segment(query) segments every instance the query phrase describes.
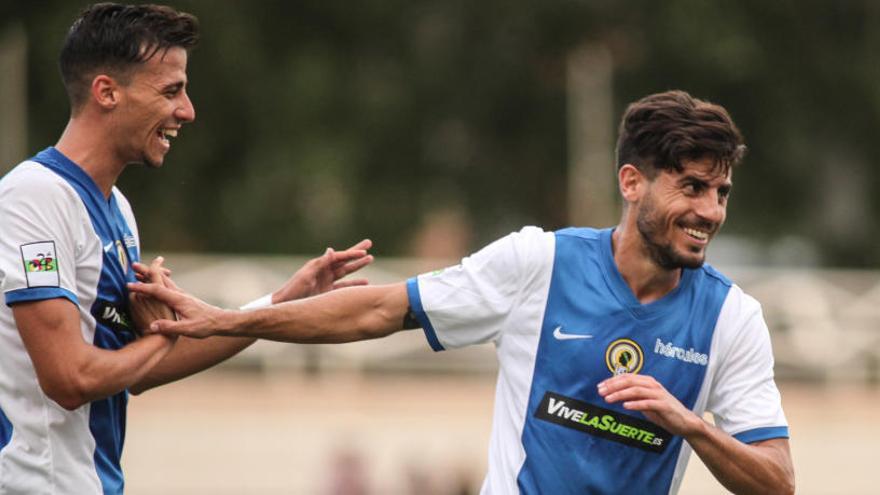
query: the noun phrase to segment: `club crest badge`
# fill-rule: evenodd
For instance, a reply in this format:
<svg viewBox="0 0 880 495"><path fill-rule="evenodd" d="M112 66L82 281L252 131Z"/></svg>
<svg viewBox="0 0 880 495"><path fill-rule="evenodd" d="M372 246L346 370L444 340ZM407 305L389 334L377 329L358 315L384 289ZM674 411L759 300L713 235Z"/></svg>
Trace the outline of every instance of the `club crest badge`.
<svg viewBox="0 0 880 495"><path fill-rule="evenodd" d="M128 272L129 263L128 258L125 247L121 241L117 240L115 242L118 260L123 270L123 274Z"/></svg>
<svg viewBox="0 0 880 495"><path fill-rule="evenodd" d="M621 338L610 343L606 350L605 357L606 365L613 375L618 375L628 373L637 374L641 370L644 363L644 354L642 349L635 341L625 338Z"/></svg>

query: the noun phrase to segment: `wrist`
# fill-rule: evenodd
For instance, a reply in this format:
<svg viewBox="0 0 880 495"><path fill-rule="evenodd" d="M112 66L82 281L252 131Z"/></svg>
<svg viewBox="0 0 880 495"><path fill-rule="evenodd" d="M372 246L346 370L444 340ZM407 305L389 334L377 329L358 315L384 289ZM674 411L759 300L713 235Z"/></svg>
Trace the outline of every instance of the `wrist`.
<svg viewBox="0 0 880 495"><path fill-rule="evenodd" d="M685 428L686 428L682 435L684 437L690 442L695 439L707 436L710 427L709 423L695 413L691 412L686 422Z"/></svg>
<svg viewBox="0 0 880 495"><path fill-rule="evenodd" d="M230 336L234 336L238 335L242 327L241 322L245 311L235 310L221 310L219 316L216 320L215 328L217 329L216 333L219 335Z"/></svg>

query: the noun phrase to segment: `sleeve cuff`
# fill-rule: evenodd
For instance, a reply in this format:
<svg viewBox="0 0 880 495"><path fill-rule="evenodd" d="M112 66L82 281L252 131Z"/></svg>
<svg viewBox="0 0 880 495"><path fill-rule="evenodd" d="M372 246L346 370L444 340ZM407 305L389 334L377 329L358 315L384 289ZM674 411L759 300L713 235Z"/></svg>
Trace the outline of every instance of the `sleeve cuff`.
<svg viewBox="0 0 880 495"><path fill-rule="evenodd" d="M446 350L440 342L432 325L423 307L418 286L418 280L416 276L407 280L407 291L410 307L421 325L428 341L432 349L437 352Z"/></svg>
<svg viewBox="0 0 880 495"><path fill-rule="evenodd" d="M76 295L70 291L66 289L58 287L38 287L36 288L24 288L9 291L5 293L5 302L7 306L11 306L17 303L44 300L59 298L64 298L69 300L76 305L79 305L78 299Z"/></svg>
<svg viewBox="0 0 880 495"><path fill-rule="evenodd" d="M765 427L748 430L732 435L733 437L742 442L748 444L760 441L776 438L790 438L788 426L780 426L778 427Z"/></svg>
<svg viewBox="0 0 880 495"><path fill-rule="evenodd" d="M240 310L251 310L264 308L272 306L272 294L270 293L259 298L244 305L240 307Z"/></svg>

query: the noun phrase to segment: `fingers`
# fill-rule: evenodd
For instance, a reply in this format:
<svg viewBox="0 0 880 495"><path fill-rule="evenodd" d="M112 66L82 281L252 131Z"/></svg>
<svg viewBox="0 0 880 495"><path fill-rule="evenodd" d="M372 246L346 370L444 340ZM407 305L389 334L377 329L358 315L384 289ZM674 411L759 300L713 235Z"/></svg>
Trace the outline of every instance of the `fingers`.
<svg viewBox="0 0 880 495"><path fill-rule="evenodd" d="M361 269L374 261L374 257L372 255L368 255L361 258L342 265L334 269L334 276L338 279Z"/></svg>
<svg viewBox="0 0 880 495"><path fill-rule="evenodd" d="M663 401L652 399L643 399L645 400L627 401L621 405L627 410L640 411L659 411L663 409L665 405Z"/></svg>
<svg viewBox="0 0 880 495"><path fill-rule="evenodd" d="M162 274L162 281L164 286L175 291L179 292L183 292L177 284L166 274Z"/></svg>
<svg viewBox="0 0 880 495"><path fill-rule="evenodd" d="M166 335L188 335L184 327L185 323L181 322L164 319L153 321L150 325L148 333L158 333Z"/></svg>
<svg viewBox="0 0 880 495"><path fill-rule="evenodd" d="M161 264L164 263L164 258L160 257L154 259L149 266L139 262L135 262L131 265L135 273L136 278L141 281L148 282L152 280L151 278L153 273L157 273L166 277L170 277L172 271Z"/></svg>
<svg viewBox="0 0 880 495"><path fill-rule="evenodd" d="M332 248L328 248L328 252L331 254L332 260L335 263L346 262L357 259L367 256L367 251L362 249L356 250L351 249L337 252L332 250Z"/></svg>
<svg viewBox="0 0 880 495"><path fill-rule="evenodd" d="M365 239L361 241L350 247L348 250L369 250L372 246L372 241L369 239Z"/></svg>
<svg viewBox="0 0 880 495"><path fill-rule="evenodd" d="M634 386L617 391L612 393L608 393L603 396L606 401L610 403L625 401L629 401L645 399L659 399L664 395L661 390L653 388L637 386Z"/></svg>
<svg viewBox="0 0 880 495"><path fill-rule="evenodd" d="M143 284L145 283L129 283L127 287L131 293L132 292L147 295L155 298L170 306L173 306L182 302L183 298L182 294L174 291L159 284L155 283Z"/></svg>

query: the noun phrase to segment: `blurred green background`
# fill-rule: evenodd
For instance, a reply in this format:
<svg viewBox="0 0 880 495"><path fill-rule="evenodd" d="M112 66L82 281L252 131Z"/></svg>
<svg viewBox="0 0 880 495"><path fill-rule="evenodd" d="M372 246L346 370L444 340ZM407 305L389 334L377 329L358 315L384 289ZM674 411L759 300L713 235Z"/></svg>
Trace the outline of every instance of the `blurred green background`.
<svg viewBox="0 0 880 495"><path fill-rule="evenodd" d="M878 160L880 152L874 141L880 118L880 65L874 60L880 41L880 3L871 1L496 1L190 1L169 2L200 17L203 40L190 59L190 94L196 108L197 122L182 131L161 171L132 167L119 183L136 208L145 250L244 253L319 253L327 245L342 246L369 235L376 243L376 254L418 255L419 234L431 220L455 225L460 239L452 251L471 250L527 223L556 229L570 224L567 59L581 46L604 47L611 59L610 127L630 101L651 93L678 87L727 107L745 135L750 151L744 166L737 171L726 235L749 239L753 250L772 253L780 243L808 254L776 256L776 260L862 268L880 263L878 223L869 220L880 210ZM61 40L82 4L58 0L19 2L0 2L0 33L18 30L26 36L27 118L26 156L56 142L69 116L56 62Z"/></svg>
<svg viewBox="0 0 880 495"><path fill-rule="evenodd" d="M616 220L612 147L617 122L627 103L650 93L678 88L727 107L746 137L750 154L737 172L727 225L708 255L761 303L771 331L801 494L874 493L872 450L880 431L870 426L880 403L880 249L880 225L871 220L880 208L880 151L872 136L880 127L880 68L874 51L880 44L880 1L815 1L445 1L186 1L167 2L200 18L203 40L189 60L190 94L196 108L197 122L184 128L160 170L130 167L119 184L134 205L145 252L168 254L178 283L214 304L232 308L277 287L306 258L268 255L315 254L371 237L380 260L362 273L374 283L387 283L444 265L428 258L455 258L528 223L555 229L573 224L610 225ZM218 369L133 399L125 464L133 494L366 493L460 494L477 492L483 474L496 366L491 345L432 355L420 332L403 332L383 340L335 346L299 346L260 342ZM56 61L65 32L85 2L0 0L0 173L57 140L69 116ZM681 494L726 493L694 457Z"/></svg>

